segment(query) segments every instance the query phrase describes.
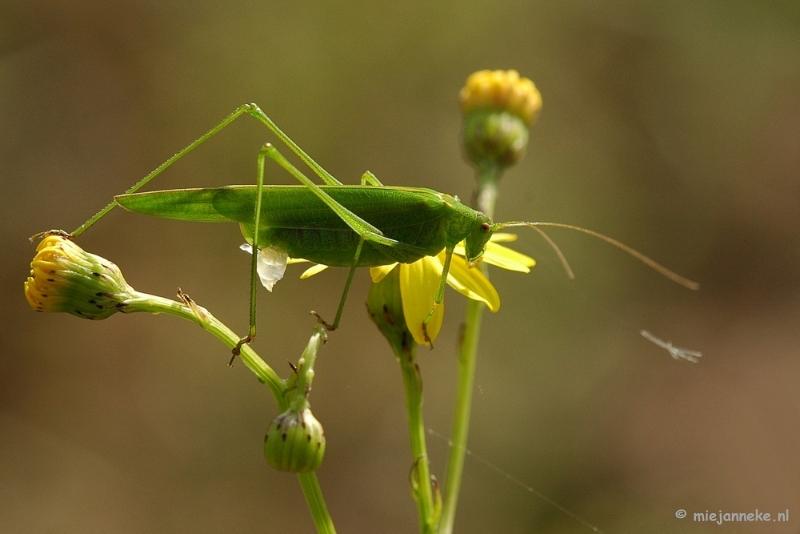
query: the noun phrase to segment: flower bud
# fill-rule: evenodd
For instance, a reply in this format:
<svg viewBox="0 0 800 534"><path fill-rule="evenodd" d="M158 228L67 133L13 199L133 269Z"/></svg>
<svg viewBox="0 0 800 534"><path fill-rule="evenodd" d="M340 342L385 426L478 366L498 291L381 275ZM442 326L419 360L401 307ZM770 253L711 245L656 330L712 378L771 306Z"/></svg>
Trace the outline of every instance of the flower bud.
<svg viewBox="0 0 800 534"><path fill-rule="evenodd" d="M460 93L460 101L465 121L463 135L465 149L468 157L478 168L497 167L504 168L512 165L521 159L527 146L529 126L534 122L541 108L542 102L541 95L531 80L520 77L516 71L491 71L485 70L471 74Z"/></svg>
<svg viewBox="0 0 800 534"><path fill-rule="evenodd" d="M415 343L413 336L407 327L403 307L400 284L399 266L390 271L379 281L372 284L367 297L367 309L370 317L396 352L403 352Z"/></svg>
<svg viewBox="0 0 800 534"><path fill-rule="evenodd" d="M269 465L277 470L299 473L315 471L321 465L325 452L326 442L322 425L314 416L308 407L299 410L291 408L278 416L273 420L265 437L264 448L265 457Z"/></svg>
<svg viewBox="0 0 800 534"><path fill-rule="evenodd" d="M45 312L66 312L79 317L95 320L103 319L121 310L125 305L125 301L133 297L135 293L134 289L127 284L119 268L110 261L85 251L72 241L60 235L48 235L37 245L37 253L31 264L31 272L24 284L26 298L34 310Z"/></svg>

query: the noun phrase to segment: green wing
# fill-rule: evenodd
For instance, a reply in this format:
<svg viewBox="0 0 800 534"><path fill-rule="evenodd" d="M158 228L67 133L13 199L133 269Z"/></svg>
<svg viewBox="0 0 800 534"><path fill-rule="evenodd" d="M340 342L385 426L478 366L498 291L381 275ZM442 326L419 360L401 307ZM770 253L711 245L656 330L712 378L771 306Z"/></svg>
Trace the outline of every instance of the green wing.
<svg viewBox="0 0 800 534"><path fill-rule="evenodd" d="M198 189L181 189L130 194L115 197L116 202L127 210L157 217L195 222L230 222L251 223L253 219L256 185ZM389 228L406 225L413 221L415 225L423 220L441 217L441 211L446 208L447 196L429 189L415 188L361 186L322 186L323 190L342 205L379 228ZM310 190L303 186L264 186L262 205L262 224L269 227L322 228L330 229L347 226L344 222Z"/></svg>
<svg viewBox="0 0 800 534"><path fill-rule="evenodd" d="M114 198L117 204L130 211L163 218L196 222L231 222L231 219L217 211L213 201L219 189L178 189L121 195Z"/></svg>

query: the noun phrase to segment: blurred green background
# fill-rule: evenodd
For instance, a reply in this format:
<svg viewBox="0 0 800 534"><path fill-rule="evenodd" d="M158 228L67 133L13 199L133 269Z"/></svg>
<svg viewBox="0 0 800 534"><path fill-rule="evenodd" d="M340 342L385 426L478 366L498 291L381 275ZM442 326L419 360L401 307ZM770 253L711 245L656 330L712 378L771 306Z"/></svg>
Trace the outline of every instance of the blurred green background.
<svg viewBox="0 0 800 534"><path fill-rule="evenodd" d="M74 229L111 199L243 103L255 101L318 162L347 184L369 169L388 185L426 186L470 199L474 173L460 156L457 93L471 71L513 67L536 82L545 102L525 160L504 176L496 219L568 222L609 234L703 285L700 293L684 290L602 242L566 231L552 230L579 278L567 282L553 254L534 232L523 230L516 247L540 260L530 276L496 271L492 277L504 301L499 313L485 317L469 447L478 455L606 532L797 532L800 515L800 361L800 248L800 9L797 2L583 2L0 2L0 195L2 223L0 358L0 532L311 532L313 528L295 476L270 470L262 458L262 438L276 410L270 395L244 366L224 367L230 352L198 327L171 317L117 315L99 323L31 311L21 291L35 249L26 238L49 228ZM411 464L400 374L392 353L363 311L369 277L358 273L341 326L320 355L311 402L329 440L319 478L339 532L415 532L416 515L407 481ZM240 333L247 329L248 263L237 227L169 222L116 211L80 238L82 247L117 262L134 288L171 297L179 287ZM586 527L476 460L468 459L456 532L589 532ZM311 334L310 308L332 317L347 273L338 269L301 282L295 267L271 294L261 291L257 350L285 377ZM254 182L257 149L272 136L255 121L243 118L156 181L152 189ZM464 299L448 291L446 324L434 351L420 351L428 427L447 435L453 402L457 335ZM789 511L790 523L717 525L691 522L693 511L752 511ZM705 354L698 365L676 360L638 334L640 329ZM443 480L447 444L431 436L432 470ZM269 182L293 183L277 166L269 167Z"/></svg>

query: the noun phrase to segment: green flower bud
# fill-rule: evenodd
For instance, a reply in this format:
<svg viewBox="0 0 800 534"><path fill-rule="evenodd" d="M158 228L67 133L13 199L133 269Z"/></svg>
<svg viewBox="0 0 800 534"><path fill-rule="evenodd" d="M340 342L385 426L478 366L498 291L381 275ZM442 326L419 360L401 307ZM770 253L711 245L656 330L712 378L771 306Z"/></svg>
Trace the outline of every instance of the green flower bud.
<svg viewBox="0 0 800 534"><path fill-rule="evenodd" d="M472 112L465 117L464 130L464 145L468 159L480 168L488 166L498 166L504 168L514 165L523 157L528 140L528 127L518 117L507 112L501 112L484 110Z"/></svg>
<svg viewBox="0 0 800 534"><path fill-rule="evenodd" d="M460 101L465 121L463 135L465 151L470 161L480 168L498 167L503 168L513 165L523 157L528 140L528 129L537 117L542 105L541 95L531 80L519 77L517 71L490 71L486 70L473 73L460 93Z"/></svg>
<svg viewBox="0 0 800 534"><path fill-rule="evenodd" d="M396 354L403 353L416 343L407 327L403 307L400 284L400 268L394 268L379 281L371 285L367 299L367 309L370 317L393 348Z"/></svg>
<svg viewBox="0 0 800 534"><path fill-rule="evenodd" d="M322 425L313 415L308 407L299 410L291 408L278 416L273 420L265 437L264 448L265 457L269 465L278 470L298 473L311 472L319 468L323 460L326 444Z"/></svg>
<svg viewBox="0 0 800 534"><path fill-rule="evenodd" d="M24 284L26 298L33 309L42 312L66 312L79 317L95 320L103 319L125 308L126 301L134 297L135 291L125 280L119 268L110 261L85 251L72 241L60 235L53 234L45 237L38 245L36 255L31 264L31 272Z"/></svg>

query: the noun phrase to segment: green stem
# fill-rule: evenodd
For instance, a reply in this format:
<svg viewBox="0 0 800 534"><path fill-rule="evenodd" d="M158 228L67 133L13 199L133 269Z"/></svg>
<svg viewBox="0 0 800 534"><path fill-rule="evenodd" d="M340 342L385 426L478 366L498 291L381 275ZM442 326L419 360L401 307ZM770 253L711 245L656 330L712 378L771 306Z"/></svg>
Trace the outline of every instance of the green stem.
<svg viewBox="0 0 800 534"><path fill-rule="evenodd" d="M432 487L429 462L426 446L425 427L423 419L423 403L421 374L416 361L416 346L413 343L395 351L401 366L408 418L409 431L414 461L411 473L411 482L417 504L422 534L433 534L436 522L436 509Z"/></svg>
<svg viewBox="0 0 800 534"><path fill-rule="evenodd" d="M326 329L322 324L318 324L315 328L307 346L298 362L296 392L292 406L301 409L296 403L302 404L304 408L308 406L308 395L314 375L314 367L318 349L327 341ZM299 473L298 478L318 533L323 534L335 534L335 529L324 499L322 495L321 488L315 473Z"/></svg>
<svg viewBox="0 0 800 534"><path fill-rule="evenodd" d="M211 333L232 349L239 343L239 336L204 308L196 304L186 294L181 294L182 302L176 301L135 291L133 298L126 300L123 310L127 313L137 312L164 313L179 317L193 322ZM323 534L335 534L335 529L315 473L298 474L299 481L318 533ZM288 409L288 401L284 393L286 389L286 381L280 378L275 372L248 344L241 346L240 359L264 383L269 387L281 411ZM317 335L317 348L324 338L324 332L315 327L312 342ZM312 350L313 354L304 353L304 357L312 359L311 366L316 352ZM304 378L302 387L306 387Z"/></svg>
<svg viewBox="0 0 800 534"><path fill-rule="evenodd" d="M484 304L478 301L469 300L465 314L463 335L459 353L459 368L453 424L450 440L451 445L446 474L442 516L439 528L439 534L452 534L466 453L475 373L477 364L477 352L480 334L480 328ZM498 191L497 186L500 176L500 169L496 167L479 169L478 188L476 196L476 208L492 218ZM488 276L485 263L478 267Z"/></svg>
<svg viewBox="0 0 800 534"><path fill-rule="evenodd" d="M295 394L293 396L294 400L291 407L299 411L308 407L308 397L313 379L314 375L314 367L318 350L327 340L326 327L322 324L317 324L314 329L311 337L307 346L298 362L296 371L297 377Z"/></svg>
<svg viewBox="0 0 800 534"><path fill-rule="evenodd" d="M239 336L204 308L196 304L184 294L184 302L176 301L153 295L137 292L133 298L125 301L126 307L122 310L128 313L137 312L164 313L179 317L194 322L207 331L211 333L231 349L236 346L239 340ZM286 382L248 345L243 345L240 356L243 363L263 382L269 387L276 401L281 409L285 409L284 392L286 388Z"/></svg>
<svg viewBox="0 0 800 534"><path fill-rule="evenodd" d="M309 473L300 473L297 475L304 495L318 533L321 534L335 534L335 530L332 519L328 510L315 472Z"/></svg>

